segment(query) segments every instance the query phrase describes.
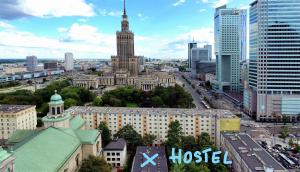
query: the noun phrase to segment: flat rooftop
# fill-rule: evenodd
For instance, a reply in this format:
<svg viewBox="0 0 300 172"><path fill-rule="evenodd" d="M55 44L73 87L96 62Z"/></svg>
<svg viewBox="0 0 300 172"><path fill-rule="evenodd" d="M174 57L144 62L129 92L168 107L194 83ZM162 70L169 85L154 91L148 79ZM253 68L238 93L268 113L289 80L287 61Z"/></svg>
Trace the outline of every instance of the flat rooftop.
<svg viewBox="0 0 300 172"><path fill-rule="evenodd" d="M36 106L33 105L6 105L0 104L0 113L18 113L18 112L31 108Z"/></svg>
<svg viewBox="0 0 300 172"><path fill-rule="evenodd" d="M267 152L247 134L243 133L235 134L237 133L222 133L223 137L227 140L242 159L252 171L257 171L264 170L264 167L272 168L275 170L288 171L277 161Z"/></svg>
<svg viewBox="0 0 300 172"><path fill-rule="evenodd" d="M66 110L66 112L71 114L72 115L85 114L90 113L101 114L139 114L160 115L189 115L189 116L193 115L212 116L216 115L217 117L228 118L232 118L237 117L227 110L217 109L202 110L196 109L191 109L171 108L137 108L117 107L90 107L78 106L74 106Z"/></svg>
<svg viewBox="0 0 300 172"><path fill-rule="evenodd" d="M131 172L168 172L167 159L166 160L165 148L163 147L155 147L139 146L138 148L137 146L136 152L132 166L132 168ZM141 164L142 164L147 160L143 155L143 153L145 153L150 157L151 157L155 154L158 154L158 157L153 160L156 164L156 166L154 166L150 163L145 166L146 167L141 168Z"/></svg>
<svg viewBox="0 0 300 172"><path fill-rule="evenodd" d="M102 149L105 151L118 150L123 150L125 148L126 144L126 143L125 139L121 138L118 139L110 141L108 145L104 147L106 148Z"/></svg>

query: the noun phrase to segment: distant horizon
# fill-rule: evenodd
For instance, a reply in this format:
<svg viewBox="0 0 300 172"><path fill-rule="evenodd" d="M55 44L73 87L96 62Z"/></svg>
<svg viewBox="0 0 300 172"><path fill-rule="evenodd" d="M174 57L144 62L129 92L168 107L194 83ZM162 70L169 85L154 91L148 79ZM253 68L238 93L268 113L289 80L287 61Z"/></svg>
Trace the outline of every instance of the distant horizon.
<svg viewBox="0 0 300 172"><path fill-rule="evenodd" d="M123 9L123 4L121 0L117 2L109 0L96 1L94 0L65 0L59 3L53 0L35 1L34 5L31 4L32 0L22 0L22 4L18 1L13 3L9 1L0 2L0 8L5 10L0 11L0 58L14 58L19 59L27 56L33 54L42 59L59 57L63 57L64 52L73 52L75 57L81 59L99 57L109 59L111 55L116 55L116 31L121 30L121 17ZM214 14L215 8L225 4L230 8L240 8L247 9L252 0L172 0L155 2L143 0L136 2L129 0L126 3L130 29L135 33L135 55L139 55L164 59L187 59L187 43L195 40L201 46L208 44L214 46Z"/></svg>

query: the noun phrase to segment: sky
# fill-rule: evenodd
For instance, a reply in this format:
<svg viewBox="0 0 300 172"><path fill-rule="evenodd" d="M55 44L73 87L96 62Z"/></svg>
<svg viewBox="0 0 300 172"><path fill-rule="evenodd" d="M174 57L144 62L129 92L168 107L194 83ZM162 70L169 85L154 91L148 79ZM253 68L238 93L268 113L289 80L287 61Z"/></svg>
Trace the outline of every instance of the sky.
<svg viewBox="0 0 300 172"><path fill-rule="evenodd" d="M121 30L121 17L123 9L123 0L0 0L0 58L24 58L30 55L35 55L40 59L50 58L59 59L63 58L65 52L72 52L75 58L81 59L88 58L109 59L111 55L116 55L116 31ZM126 0L126 6L130 24L130 29L135 33L135 54L153 58L172 59L182 59L187 58L187 43L194 39L201 46L208 44L213 44L214 37L213 33L214 19L214 12L216 7L226 4L231 8L240 8L247 9L249 5L253 0Z"/></svg>

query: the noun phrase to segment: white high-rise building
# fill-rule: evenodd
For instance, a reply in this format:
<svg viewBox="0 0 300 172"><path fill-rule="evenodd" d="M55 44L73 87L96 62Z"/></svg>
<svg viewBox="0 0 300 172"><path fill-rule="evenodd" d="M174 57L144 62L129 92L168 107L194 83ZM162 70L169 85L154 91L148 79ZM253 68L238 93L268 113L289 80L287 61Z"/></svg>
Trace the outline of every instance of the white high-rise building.
<svg viewBox="0 0 300 172"><path fill-rule="evenodd" d="M279 0L255 0L250 6L250 39L249 72L249 87L244 91L245 98L244 102L250 102L245 105L245 110L251 114L255 115L257 120L262 121L280 120L286 118L293 122L300 121L300 35L300 1L298 0L289 1Z"/></svg>
<svg viewBox="0 0 300 172"><path fill-rule="evenodd" d="M69 53L65 53L65 69L66 71L70 71L74 70L74 62L73 53L67 52Z"/></svg>
<svg viewBox="0 0 300 172"><path fill-rule="evenodd" d="M35 71L37 69L38 61L36 56L27 56L26 59L26 66L28 71Z"/></svg>
<svg viewBox="0 0 300 172"><path fill-rule="evenodd" d="M239 92L241 87L240 78L240 61L246 58L246 40L247 26L246 22L247 10L228 8L224 5L216 9L215 14L215 51L217 67L216 68L216 73L217 79L214 84L214 88L220 92L222 92L226 90L230 91Z"/></svg>

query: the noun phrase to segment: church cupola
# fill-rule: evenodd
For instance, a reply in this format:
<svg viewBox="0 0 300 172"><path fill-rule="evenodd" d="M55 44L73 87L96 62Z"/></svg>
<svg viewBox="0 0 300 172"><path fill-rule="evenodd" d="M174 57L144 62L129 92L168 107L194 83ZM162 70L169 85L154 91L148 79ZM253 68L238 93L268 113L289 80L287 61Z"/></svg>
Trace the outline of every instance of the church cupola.
<svg viewBox="0 0 300 172"><path fill-rule="evenodd" d="M55 94L51 96L49 104L49 110L48 117L57 118L57 117L61 117L63 115L64 111L64 101L63 101L61 96L58 93L57 95L57 90L55 90Z"/></svg>
<svg viewBox="0 0 300 172"><path fill-rule="evenodd" d="M64 110L64 102L59 94L58 95L56 90L55 89L55 94L51 96L50 101L48 104L49 106L49 111L47 115L48 116L43 117L42 119L44 123L44 127L47 128L51 126L53 127L62 128L69 128L70 124L69 123L71 116L69 113L65 113Z"/></svg>

